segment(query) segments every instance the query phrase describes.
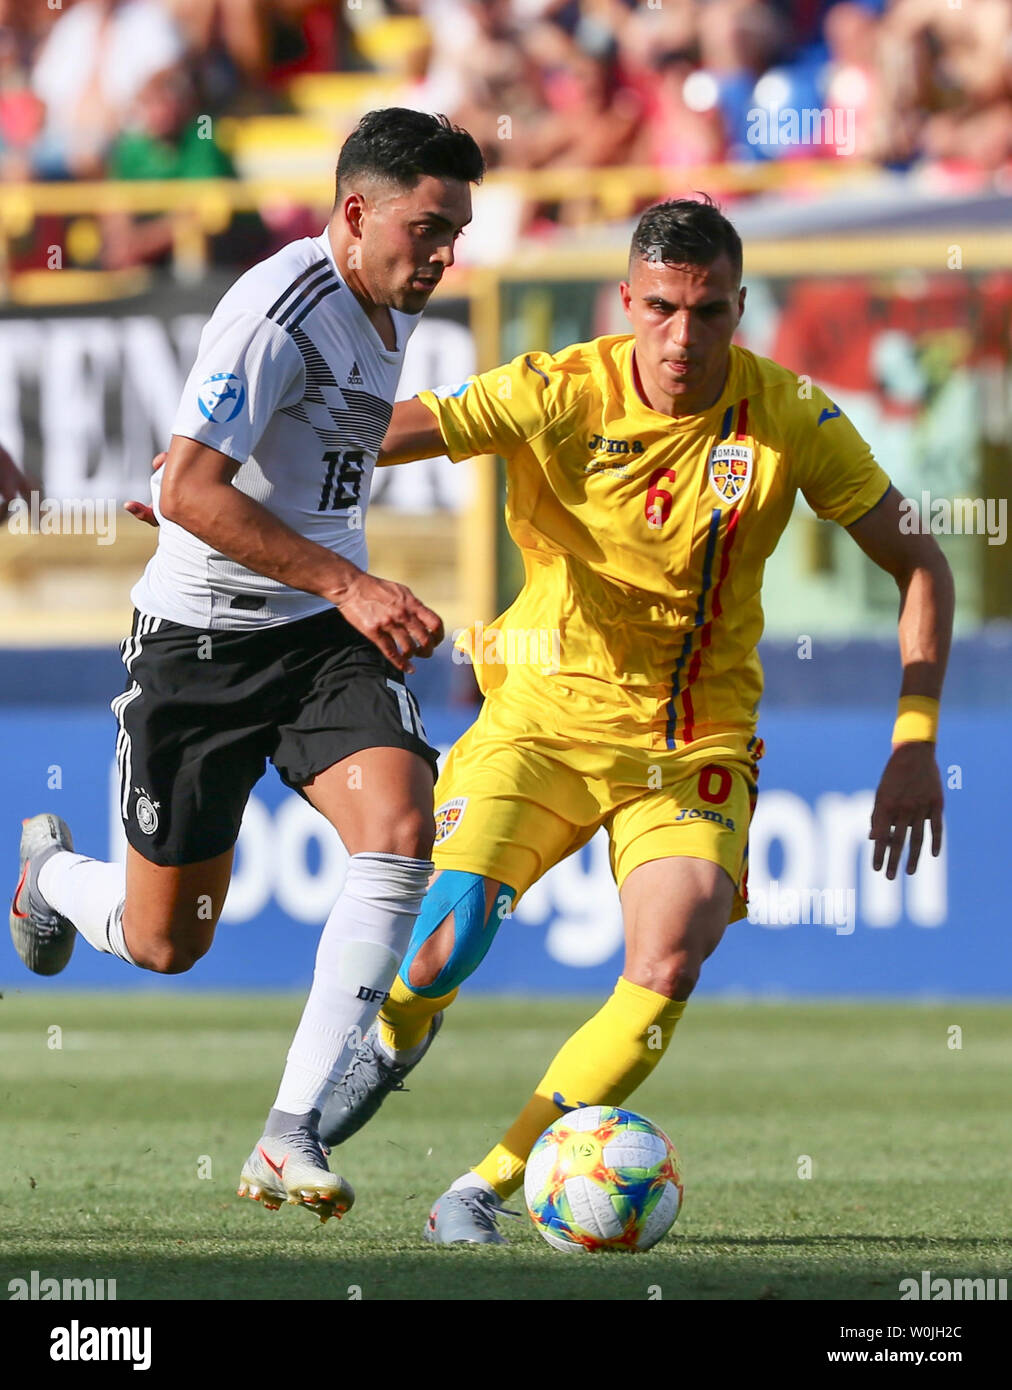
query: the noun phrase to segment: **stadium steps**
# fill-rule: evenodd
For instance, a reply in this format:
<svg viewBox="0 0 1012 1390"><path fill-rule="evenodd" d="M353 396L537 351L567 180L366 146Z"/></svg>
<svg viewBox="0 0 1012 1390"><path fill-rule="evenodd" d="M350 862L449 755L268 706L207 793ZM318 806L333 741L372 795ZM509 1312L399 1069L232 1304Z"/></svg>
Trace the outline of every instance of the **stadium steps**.
<svg viewBox="0 0 1012 1390"><path fill-rule="evenodd" d="M292 103L303 116L330 122L333 128L350 128L365 111L387 105L403 87L405 81L399 75L370 72L305 74L292 78L286 90Z"/></svg>
<svg viewBox="0 0 1012 1390"><path fill-rule="evenodd" d="M219 123L222 145L228 152L240 177L250 179L315 175L325 172L332 173L341 137L333 125L324 120L309 115L262 115L239 118L222 118Z"/></svg>
<svg viewBox="0 0 1012 1390"><path fill-rule="evenodd" d="M261 179L332 172L341 143L363 113L394 99L405 83L397 73L357 72L305 74L291 80L286 91L296 111L291 114L269 114L222 118L217 124L221 143L229 153L240 177Z"/></svg>

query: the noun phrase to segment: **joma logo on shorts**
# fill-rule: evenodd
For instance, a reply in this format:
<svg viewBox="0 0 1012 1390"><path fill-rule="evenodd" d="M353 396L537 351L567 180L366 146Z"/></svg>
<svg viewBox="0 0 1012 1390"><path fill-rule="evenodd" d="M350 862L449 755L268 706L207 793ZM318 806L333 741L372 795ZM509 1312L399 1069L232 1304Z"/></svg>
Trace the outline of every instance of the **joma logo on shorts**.
<svg viewBox="0 0 1012 1390"><path fill-rule="evenodd" d="M702 819L719 824L732 831L736 828L733 818L725 818L722 814L712 810L701 811L697 808L683 808L674 819L676 823L689 819Z"/></svg>

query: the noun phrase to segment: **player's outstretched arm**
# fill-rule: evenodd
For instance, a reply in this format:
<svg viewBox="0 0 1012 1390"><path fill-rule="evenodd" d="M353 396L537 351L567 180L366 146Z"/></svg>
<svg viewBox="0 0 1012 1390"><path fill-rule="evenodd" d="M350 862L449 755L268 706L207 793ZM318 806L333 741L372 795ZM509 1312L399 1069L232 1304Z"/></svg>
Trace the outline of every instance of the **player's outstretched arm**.
<svg viewBox="0 0 1012 1390"><path fill-rule="evenodd" d="M437 456L445 452L447 447L434 414L418 397L395 403L390 422L379 453L377 466L389 466Z"/></svg>
<svg viewBox="0 0 1012 1390"><path fill-rule="evenodd" d="M159 503L162 515L245 567L289 586L319 595L330 602L400 670L413 671L411 656L429 656L443 638L441 618L419 601L405 586L369 575L346 559L298 534L258 503L230 484L240 465L231 457L189 438L173 434L165 465Z"/></svg>
<svg viewBox="0 0 1012 1390"><path fill-rule="evenodd" d="M906 533L901 527L900 494L892 487L878 505L848 529L865 553L896 580L900 593L899 642L903 671L901 700L911 697L928 702L939 701L951 642L955 591L948 563L932 535ZM919 861L926 821L931 826L932 854L937 856L941 850L943 793L936 757L930 702L915 715L897 720L893 750L879 783L873 811L870 837L875 843L873 864L877 871L885 862L887 879L896 877L908 829L910 834L906 873L913 874Z"/></svg>

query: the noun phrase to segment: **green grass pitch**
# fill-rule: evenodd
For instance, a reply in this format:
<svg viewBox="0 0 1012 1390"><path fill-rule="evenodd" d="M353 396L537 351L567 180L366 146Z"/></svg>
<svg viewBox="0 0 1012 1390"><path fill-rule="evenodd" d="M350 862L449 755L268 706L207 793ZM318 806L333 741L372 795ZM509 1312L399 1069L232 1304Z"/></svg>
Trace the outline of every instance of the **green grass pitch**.
<svg viewBox="0 0 1012 1390"><path fill-rule="evenodd" d="M526 1217L505 1223L509 1248L433 1249L420 1235L430 1201L498 1138L560 1043L597 1005L585 1000L464 999L452 1008L440 1039L404 1094L392 1096L376 1121L333 1157L357 1188L357 1205L343 1221L322 1225L301 1208L272 1213L234 1196L237 1178L274 1093L302 1001L293 995L74 995L7 988L0 1004L0 1132L5 1178L0 1199L0 1299L13 1278L115 1278L118 1299L832 1299L896 1299L902 1277L1009 1277L1007 1180L1012 1121L1007 1101L1008 1009L987 1005L692 1003L659 1070L630 1103L668 1131L682 1155L686 1179L684 1212L660 1247L646 1255L562 1255L542 1241Z"/></svg>

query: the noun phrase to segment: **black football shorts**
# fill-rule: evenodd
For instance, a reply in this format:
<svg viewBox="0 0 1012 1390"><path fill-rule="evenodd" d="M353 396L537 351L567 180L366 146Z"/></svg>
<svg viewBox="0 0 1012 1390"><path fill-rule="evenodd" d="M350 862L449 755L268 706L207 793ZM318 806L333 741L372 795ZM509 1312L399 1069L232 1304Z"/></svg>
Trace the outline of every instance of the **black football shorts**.
<svg viewBox="0 0 1012 1390"><path fill-rule="evenodd" d="M334 608L311 617L254 631L204 631L136 612L131 635L120 647L128 676L125 690L111 704L120 725L116 746L121 814L128 843L151 863L175 867L220 855L234 845L249 795L271 760L284 782L295 790L337 762L370 747L397 747L415 752L430 765L435 779L438 753L427 741L416 702L402 674Z"/></svg>

